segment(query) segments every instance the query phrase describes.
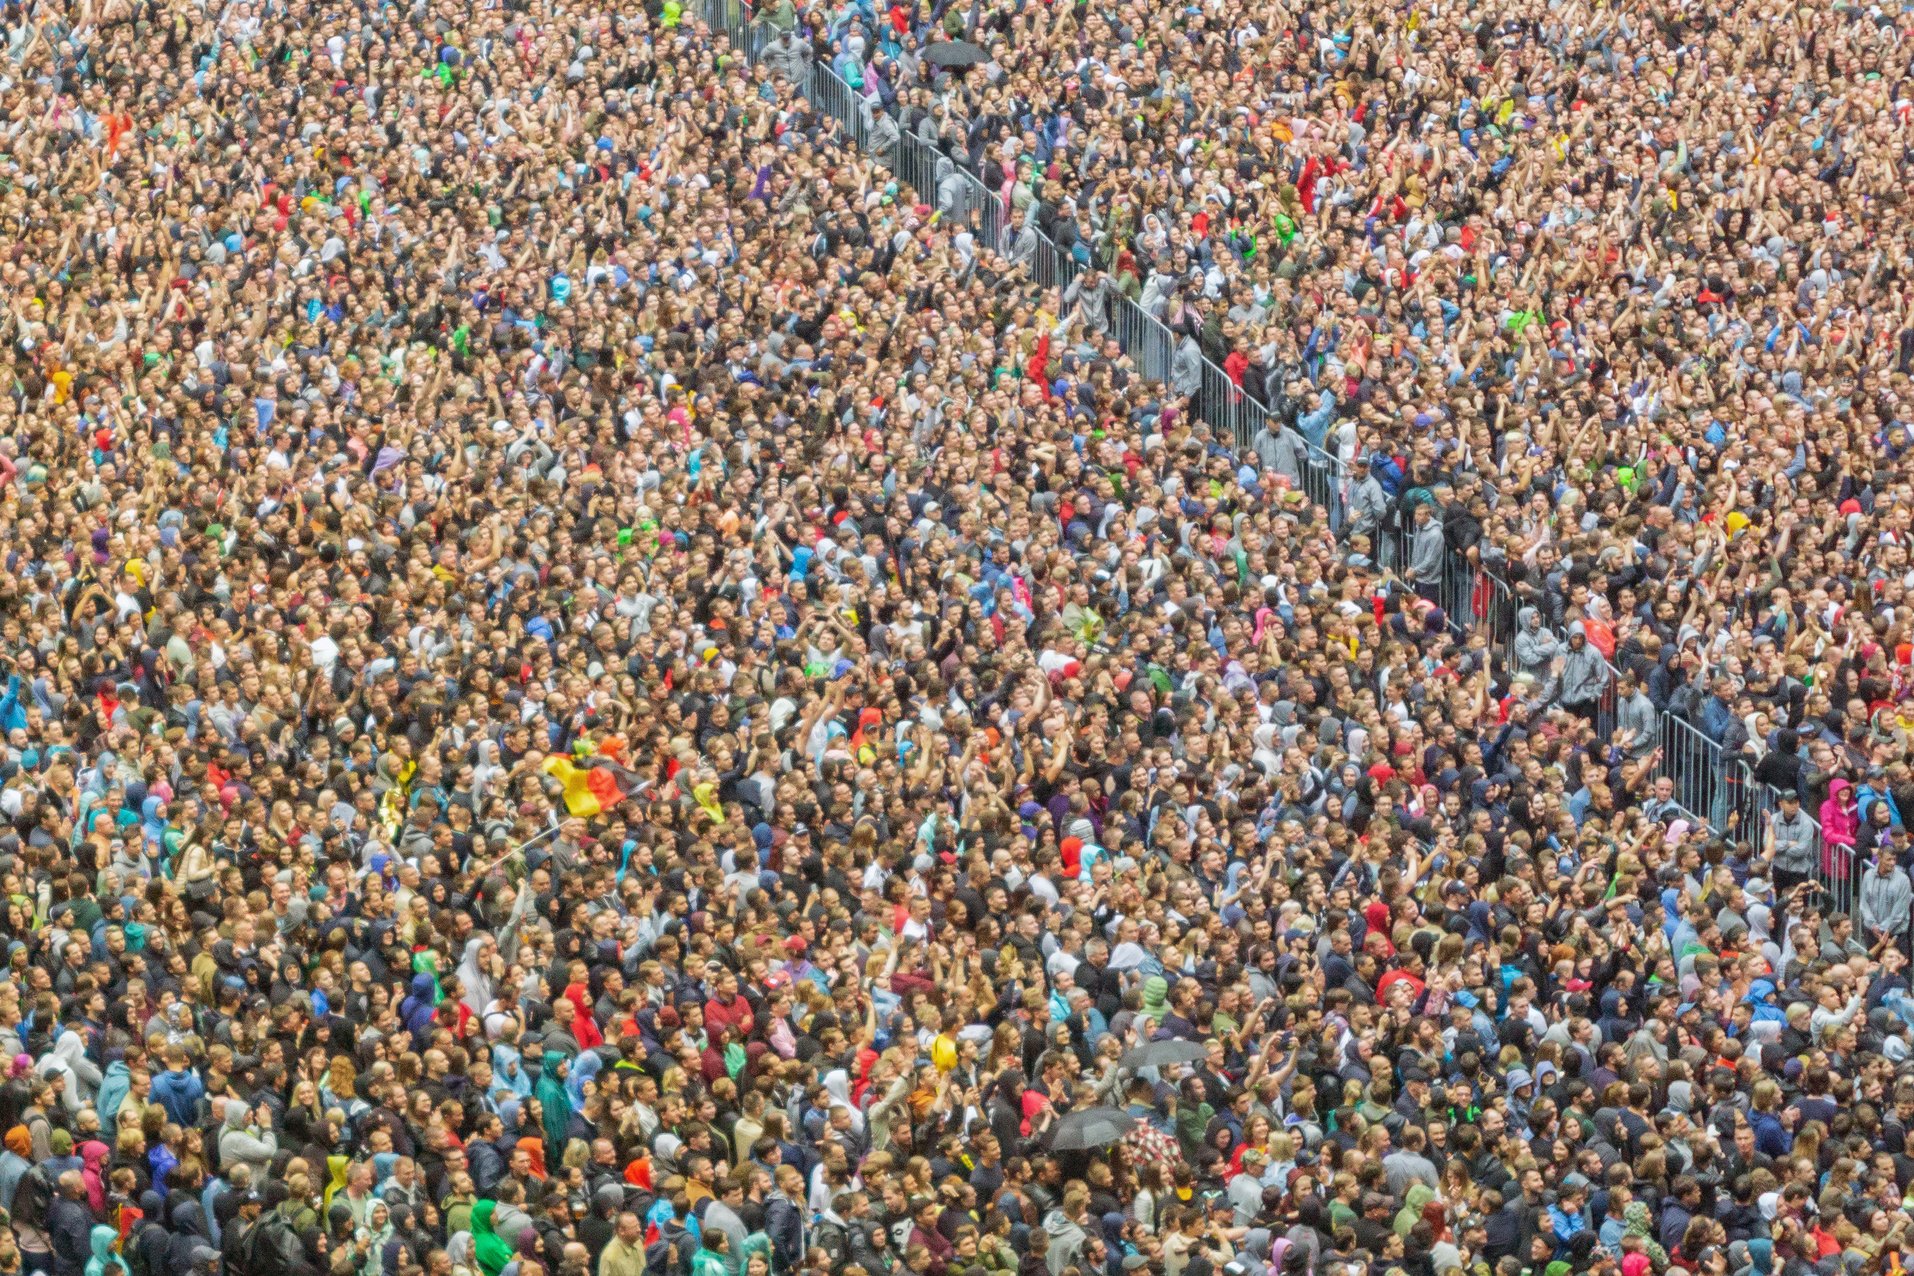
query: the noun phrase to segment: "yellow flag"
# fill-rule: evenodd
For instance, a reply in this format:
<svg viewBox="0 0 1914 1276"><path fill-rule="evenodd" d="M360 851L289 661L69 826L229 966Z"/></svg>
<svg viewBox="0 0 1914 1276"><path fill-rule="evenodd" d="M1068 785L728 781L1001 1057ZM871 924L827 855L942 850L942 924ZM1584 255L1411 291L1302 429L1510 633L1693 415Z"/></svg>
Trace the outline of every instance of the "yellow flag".
<svg viewBox="0 0 1914 1276"><path fill-rule="evenodd" d="M566 757L554 756L546 759L542 769L561 782L567 810L574 816L589 817L600 813L602 808L598 799L591 791L587 783L589 768L575 767Z"/></svg>

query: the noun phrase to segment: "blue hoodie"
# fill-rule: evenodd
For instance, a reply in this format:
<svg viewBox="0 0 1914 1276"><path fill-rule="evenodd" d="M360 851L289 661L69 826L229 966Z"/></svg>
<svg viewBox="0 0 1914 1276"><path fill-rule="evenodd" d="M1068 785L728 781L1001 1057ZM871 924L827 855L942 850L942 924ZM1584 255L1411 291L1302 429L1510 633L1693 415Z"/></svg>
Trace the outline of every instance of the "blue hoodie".
<svg viewBox="0 0 1914 1276"><path fill-rule="evenodd" d="M129 1092L130 1084L130 1072L124 1061L116 1060L107 1066L95 1102L95 1107L103 1127L109 1129L115 1128L115 1119Z"/></svg>
<svg viewBox="0 0 1914 1276"><path fill-rule="evenodd" d="M434 979L429 973L420 972L413 975L410 983L408 996L402 1000L399 1012L403 1025L419 1041L433 1021L436 1011L434 999Z"/></svg>
<svg viewBox="0 0 1914 1276"><path fill-rule="evenodd" d="M181 1071L165 1070L152 1078L151 1092L153 1100L163 1107L172 1121L182 1126L197 1124L199 1103L206 1093L204 1085L197 1073L189 1068Z"/></svg>

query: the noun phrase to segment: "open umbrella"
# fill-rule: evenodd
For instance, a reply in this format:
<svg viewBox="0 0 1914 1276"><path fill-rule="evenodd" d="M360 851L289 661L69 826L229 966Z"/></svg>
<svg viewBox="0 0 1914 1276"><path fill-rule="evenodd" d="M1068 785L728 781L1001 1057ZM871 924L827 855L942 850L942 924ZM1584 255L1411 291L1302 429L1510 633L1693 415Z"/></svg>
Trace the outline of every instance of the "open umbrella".
<svg viewBox="0 0 1914 1276"><path fill-rule="evenodd" d="M989 60L989 55L983 48L969 41L957 40L931 43L925 47L922 56L924 60L936 66L946 68L961 68L979 65Z"/></svg>
<svg viewBox="0 0 1914 1276"><path fill-rule="evenodd" d="M1051 1144L1052 1151L1086 1150L1107 1146L1123 1137L1135 1122L1126 1112L1110 1107L1095 1107L1066 1114L1055 1124Z"/></svg>
<svg viewBox="0 0 1914 1276"><path fill-rule="evenodd" d="M1127 1051L1120 1059L1122 1067L1133 1070L1154 1066L1161 1067L1201 1061L1206 1058L1206 1048L1198 1042L1177 1038L1168 1038L1146 1043Z"/></svg>

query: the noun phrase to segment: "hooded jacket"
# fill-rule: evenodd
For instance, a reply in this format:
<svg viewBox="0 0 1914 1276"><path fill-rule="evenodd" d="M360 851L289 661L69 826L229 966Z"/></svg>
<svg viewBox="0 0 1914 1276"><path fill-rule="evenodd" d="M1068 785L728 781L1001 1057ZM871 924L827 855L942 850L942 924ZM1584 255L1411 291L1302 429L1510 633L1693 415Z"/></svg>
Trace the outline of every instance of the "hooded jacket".
<svg viewBox="0 0 1914 1276"><path fill-rule="evenodd" d="M1567 707L1594 704L1600 700L1608 685L1608 667L1597 649L1588 643L1582 623L1578 620L1569 625L1569 642L1565 652L1558 701ZM1583 640L1579 646L1573 640L1578 637Z"/></svg>
<svg viewBox="0 0 1914 1276"><path fill-rule="evenodd" d="M219 1149L222 1171L229 1176L234 1165L243 1164L249 1166L254 1182L263 1183L269 1175L270 1164L278 1149L277 1135L270 1129L260 1130L248 1124L250 1114L244 1104L229 1101L219 1139Z"/></svg>
<svg viewBox="0 0 1914 1276"><path fill-rule="evenodd" d="M480 1267L487 1276L497 1276L513 1258L512 1249L493 1229L493 1217L498 1204L491 1200L482 1200L473 1206L471 1217L471 1230L475 1245L475 1253Z"/></svg>
<svg viewBox="0 0 1914 1276"><path fill-rule="evenodd" d="M119 1235L115 1228L103 1225L96 1225L91 1229L90 1238L91 1257L85 1266L85 1276L108 1276L112 1273L125 1273L126 1266L122 1259L111 1250Z"/></svg>
<svg viewBox="0 0 1914 1276"><path fill-rule="evenodd" d="M1060 1209L1054 1209L1046 1217L1042 1225L1049 1238L1049 1245L1046 1255L1048 1268L1052 1276L1061 1276L1065 1269L1076 1264L1087 1237L1084 1227L1069 1219Z"/></svg>
<svg viewBox="0 0 1914 1276"><path fill-rule="evenodd" d="M410 981L408 994L401 1002L399 1012L401 1020L407 1031L413 1035L415 1042L422 1042L436 1016L435 981L429 973L421 972L413 975Z"/></svg>
<svg viewBox="0 0 1914 1276"><path fill-rule="evenodd" d="M1853 847L1857 835L1859 818L1858 805L1853 811L1845 808L1841 798L1853 787L1847 779L1835 778L1829 782L1828 796L1820 808L1823 845Z"/></svg>
<svg viewBox="0 0 1914 1276"><path fill-rule="evenodd" d="M1638 761L1649 756L1659 744L1659 714L1650 698L1638 688L1633 694L1619 699L1617 707L1617 727L1632 732L1627 749L1628 757Z"/></svg>
<svg viewBox="0 0 1914 1276"><path fill-rule="evenodd" d="M1777 869L1796 874L1809 874L1816 871L1815 843L1816 833L1814 825L1805 808L1798 808L1790 818L1783 810L1776 813L1771 827L1775 854L1773 863Z"/></svg>
<svg viewBox="0 0 1914 1276"><path fill-rule="evenodd" d="M1558 636L1541 625L1541 613L1534 606L1525 606L1518 611L1518 626L1512 642L1514 659L1518 672L1527 673L1541 681L1547 678L1553 659L1564 651L1564 646Z"/></svg>
<svg viewBox="0 0 1914 1276"><path fill-rule="evenodd" d="M1883 873L1878 862L1862 878L1859 893L1860 922L1869 934L1882 933L1899 936L1907 932L1910 920L1910 906L1914 906L1914 887L1905 871L1897 865L1890 873Z"/></svg>
<svg viewBox="0 0 1914 1276"><path fill-rule="evenodd" d="M115 1119L130 1090L130 1071L124 1060L116 1060L107 1066L95 1101L95 1106L103 1129L111 1130L116 1128Z"/></svg>

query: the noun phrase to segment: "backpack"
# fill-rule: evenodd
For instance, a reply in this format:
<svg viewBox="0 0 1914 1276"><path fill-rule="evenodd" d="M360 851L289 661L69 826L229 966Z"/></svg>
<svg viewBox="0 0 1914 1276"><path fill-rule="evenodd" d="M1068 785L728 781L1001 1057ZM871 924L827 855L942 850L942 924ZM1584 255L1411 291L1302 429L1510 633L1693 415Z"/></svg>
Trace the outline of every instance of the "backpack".
<svg viewBox="0 0 1914 1276"><path fill-rule="evenodd" d="M146 1219L139 1224L129 1244L125 1246L122 1255L132 1276L169 1276L168 1255L171 1238L165 1227L155 1219Z"/></svg>
<svg viewBox="0 0 1914 1276"><path fill-rule="evenodd" d="M663 1230L659 1239L648 1246L646 1252L646 1269L648 1273L666 1273L672 1276L689 1276L693 1256L699 1248L698 1242L686 1228L674 1223ZM673 1262L672 1252L675 1245L677 1261Z"/></svg>
<svg viewBox="0 0 1914 1276"><path fill-rule="evenodd" d="M839 1269L846 1265L849 1251L849 1237L845 1226L825 1218L817 1222L813 1228L811 1240L813 1245L824 1250L833 1269Z"/></svg>
<svg viewBox="0 0 1914 1276"><path fill-rule="evenodd" d="M307 1260L304 1246L287 1219L275 1210L260 1215L240 1241L240 1271L226 1276L313 1276L314 1268Z"/></svg>
<svg viewBox="0 0 1914 1276"><path fill-rule="evenodd" d="M44 1165L34 1165L21 1176L16 1187L12 1208L14 1221L45 1230L49 1211L54 1195L51 1181Z"/></svg>

